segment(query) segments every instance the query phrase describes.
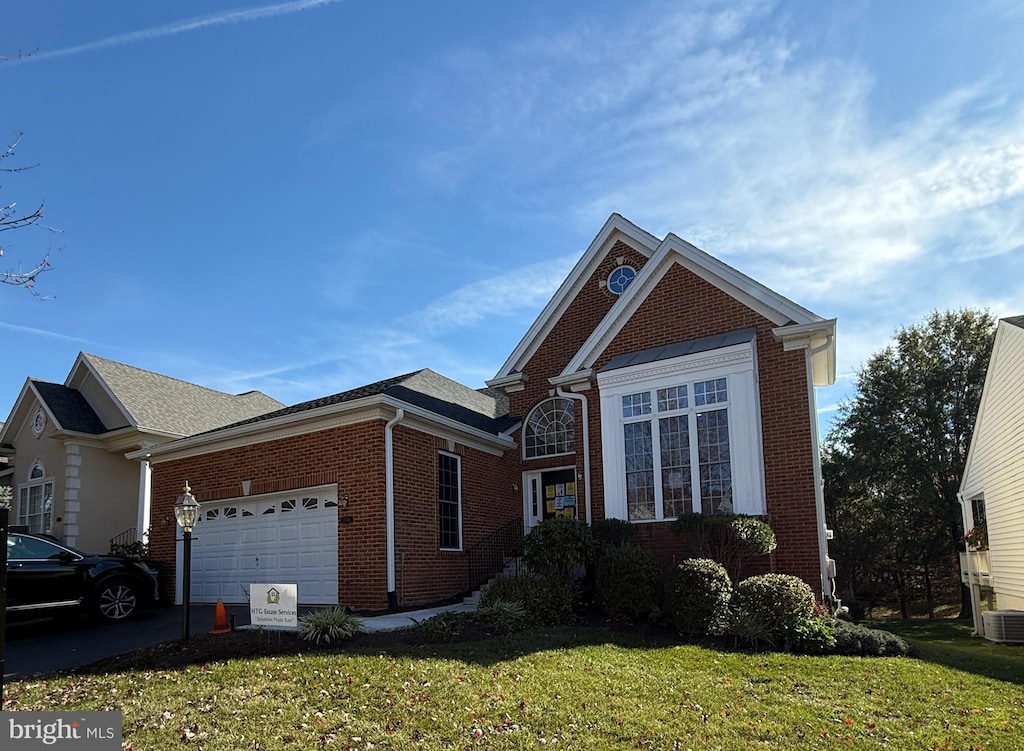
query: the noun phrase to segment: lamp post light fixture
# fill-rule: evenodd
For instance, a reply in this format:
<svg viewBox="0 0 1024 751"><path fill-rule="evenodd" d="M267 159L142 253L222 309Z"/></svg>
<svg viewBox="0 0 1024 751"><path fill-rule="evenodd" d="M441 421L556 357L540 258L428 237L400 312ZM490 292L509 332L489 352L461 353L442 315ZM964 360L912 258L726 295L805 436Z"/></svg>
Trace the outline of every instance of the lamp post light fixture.
<svg viewBox="0 0 1024 751"><path fill-rule="evenodd" d="M182 629L181 641L188 641L190 632L190 599L191 553L192 530L199 517L200 505L191 493L191 489L186 479L183 494L178 496L177 501L174 507L174 512L177 523L183 531L182 602L183 606Z"/></svg>

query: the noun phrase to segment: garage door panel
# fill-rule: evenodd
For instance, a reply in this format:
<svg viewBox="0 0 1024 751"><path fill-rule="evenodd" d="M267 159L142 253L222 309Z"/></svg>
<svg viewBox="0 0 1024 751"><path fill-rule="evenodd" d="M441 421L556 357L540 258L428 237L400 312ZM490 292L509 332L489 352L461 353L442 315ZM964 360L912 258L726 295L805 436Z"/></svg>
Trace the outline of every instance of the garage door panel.
<svg viewBox="0 0 1024 751"><path fill-rule="evenodd" d="M192 586L193 598L199 602L215 602L218 597L227 602L247 602L249 584L257 582L294 582L298 584L299 602L303 604L337 604L338 576L337 571L338 527L336 499L333 492L301 491L287 496L265 497L257 501L235 500L219 508L204 508L203 521L198 525L193 541ZM281 513L282 504L290 505L290 509Z"/></svg>

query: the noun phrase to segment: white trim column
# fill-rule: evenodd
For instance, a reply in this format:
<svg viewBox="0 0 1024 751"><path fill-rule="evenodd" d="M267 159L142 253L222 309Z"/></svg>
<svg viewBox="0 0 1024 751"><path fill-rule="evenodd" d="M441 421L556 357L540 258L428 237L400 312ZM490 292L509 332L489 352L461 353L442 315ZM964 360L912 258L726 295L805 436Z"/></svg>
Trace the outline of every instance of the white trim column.
<svg viewBox="0 0 1024 751"><path fill-rule="evenodd" d="M148 543L148 535L151 522L151 487L152 469L148 460L141 460L140 465L139 494L137 525L137 540Z"/></svg>

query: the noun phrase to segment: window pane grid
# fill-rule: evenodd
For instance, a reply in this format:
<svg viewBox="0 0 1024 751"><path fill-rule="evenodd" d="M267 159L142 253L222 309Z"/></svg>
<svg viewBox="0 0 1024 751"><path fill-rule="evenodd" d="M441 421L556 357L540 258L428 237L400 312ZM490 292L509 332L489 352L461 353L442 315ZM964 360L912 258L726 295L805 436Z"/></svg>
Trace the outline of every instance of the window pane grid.
<svg viewBox="0 0 1024 751"><path fill-rule="evenodd" d="M690 450L688 416L663 418L659 420L659 428L663 506L664 518L675 517L692 511L692 484L690 466Z"/></svg>
<svg viewBox="0 0 1024 751"><path fill-rule="evenodd" d="M626 395L622 397L622 414L623 418L627 418L644 415L651 414L652 408L651 395L650 391L636 394Z"/></svg>
<svg viewBox="0 0 1024 751"><path fill-rule="evenodd" d="M562 398L554 398L541 403L530 415L524 432L526 457L531 458L574 452L574 405L570 400Z"/></svg>
<svg viewBox="0 0 1024 751"><path fill-rule="evenodd" d="M444 454L438 454L438 502L439 546L444 549L459 549L461 545L459 522L459 461L457 457Z"/></svg>
<svg viewBox="0 0 1024 751"><path fill-rule="evenodd" d="M703 406L713 404L724 403L728 401L727 382L726 378L719 378L694 384L694 402L696 406Z"/></svg>
<svg viewBox="0 0 1024 751"><path fill-rule="evenodd" d="M657 390L658 408L658 412L665 412L688 408L688 400L687 385L681 385Z"/></svg>
<svg viewBox="0 0 1024 751"><path fill-rule="evenodd" d="M656 519L654 477L654 458L652 428L651 423L644 421L624 425L624 444L626 464L626 487L628 519Z"/></svg>
<svg viewBox="0 0 1024 751"><path fill-rule="evenodd" d="M733 509L728 424L728 413L725 409L698 413L696 435L698 448L700 483L701 504L703 513L731 513Z"/></svg>

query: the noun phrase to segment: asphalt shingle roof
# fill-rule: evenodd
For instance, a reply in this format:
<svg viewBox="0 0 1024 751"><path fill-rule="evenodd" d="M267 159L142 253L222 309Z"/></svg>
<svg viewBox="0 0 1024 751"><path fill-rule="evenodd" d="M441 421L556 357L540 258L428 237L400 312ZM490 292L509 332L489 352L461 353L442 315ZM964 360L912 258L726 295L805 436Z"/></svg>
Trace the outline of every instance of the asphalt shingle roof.
<svg viewBox="0 0 1024 751"><path fill-rule="evenodd" d="M1024 328L1024 316L1015 316L1011 317L1006 317L1001 320L1020 328Z"/></svg>
<svg viewBox="0 0 1024 751"><path fill-rule="evenodd" d="M476 391L427 369L422 369L369 384L353 389L291 406L208 431L206 433L215 433L228 428L254 424L289 415L311 411L369 397L386 395L465 425L496 435L514 425L519 420L499 412L507 408L504 403L485 392Z"/></svg>
<svg viewBox="0 0 1024 751"><path fill-rule="evenodd" d="M64 385L35 380L30 381L62 429L90 434L101 434L109 431L81 393ZM115 428L125 426L111 426Z"/></svg>
<svg viewBox="0 0 1024 751"><path fill-rule="evenodd" d="M83 357L88 361L128 412L140 429L184 436L205 432L220 426L250 418L282 407L281 403L258 391L253 391L237 395L229 394L89 354L83 353Z"/></svg>

